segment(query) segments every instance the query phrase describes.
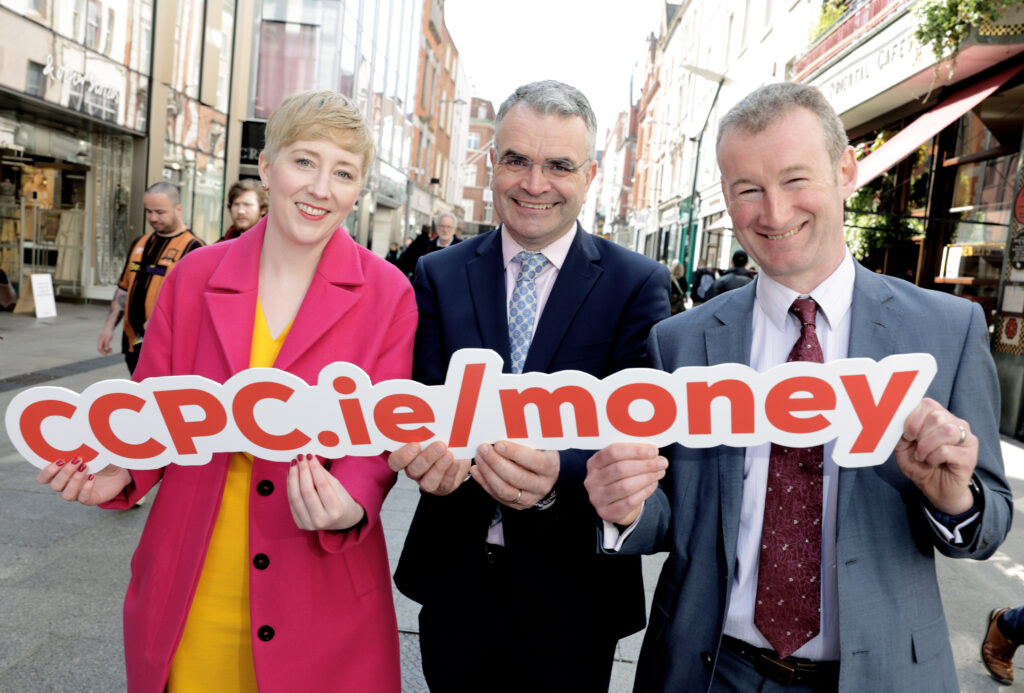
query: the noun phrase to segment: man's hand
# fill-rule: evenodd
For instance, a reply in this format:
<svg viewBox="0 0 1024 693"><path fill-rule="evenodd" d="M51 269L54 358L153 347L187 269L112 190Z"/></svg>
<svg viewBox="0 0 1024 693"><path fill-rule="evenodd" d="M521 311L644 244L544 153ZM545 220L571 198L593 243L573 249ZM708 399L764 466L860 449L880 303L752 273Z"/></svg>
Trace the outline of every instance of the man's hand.
<svg viewBox="0 0 1024 693"><path fill-rule="evenodd" d="M941 512L952 515L962 514L973 506L973 498L968 485L977 463L978 451L978 438L971 433L968 422L955 416L935 401L926 397L911 413L906 420L902 436L894 450L896 461L902 472L917 485L935 508Z"/></svg>
<svg viewBox="0 0 1024 693"><path fill-rule="evenodd" d="M310 531L323 530L343 530L351 528L360 522L365 514L364 508L356 502L339 481L324 468L321 462L311 455L299 455L289 468L287 479L287 493L291 513L296 524L301 529Z"/></svg>
<svg viewBox="0 0 1024 693"><path fill-rule="evenodd" d="M458 488L465 480L471 464L471 459L456 459L442 442L436 441L423 450L418 443L409 443L389 455L388 461L390 468L397 473L404 469L407 476L418 484L423 491L436 495L448 495Z"/></svg>
<svg viewBox="0 0 1024 693"><path fill-rule="evenodd" d="M85 505L94 506L111 500L121 493L132 481L131 475L126 469L113 465L108 465L94 474L89 472L87 464L76 457L67 462L60 460L42 469L37 476L37 482L48 486L54 491L60 493L63 499L69 501L76 501Z"/></svg>
<svg viewBox="0 0 1024 693"><path fill-rule="evenodd" d="M530 508L550 493L558 478L560 470L560 457L556 451L543 451L507 441L500 441L493 445L481 445L475 458L476 465L470 468L470 473L480 486L497 501L510 508L517 509Z"/></svg>
<svg viewBox="0 0 1024 693"><path fill-rule="evenodd" d="M104 328L98 339L97 346L97 351L104 355L112 353L112 349L110 345L113 336L112 331Z"/></svg>
<svg viewBox="0 0 1024 693"><path fill-rule="evenodd" d="M587 461L587 475L584 482L591 503L601 519L620 525L630 525L639 515L644 501L654 493L668 466L667 459L659 455L656 446L646 444L616 443L603 448Z"/></svg>

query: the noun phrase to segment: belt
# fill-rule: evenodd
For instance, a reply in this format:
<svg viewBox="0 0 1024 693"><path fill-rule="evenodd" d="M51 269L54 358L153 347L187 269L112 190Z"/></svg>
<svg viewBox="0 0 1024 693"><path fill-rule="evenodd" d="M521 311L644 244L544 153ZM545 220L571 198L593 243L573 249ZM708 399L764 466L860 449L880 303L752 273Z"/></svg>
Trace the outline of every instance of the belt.
<svg viewBox="0 0 1024 693"><path fill-rule="evenodd" d="M730 636L723 635L722 645L746 661L750 662L758 673L768 679L785 686L796 685L814 688L825 687L833 689L837 687L840 665L838 661L795 661L791 659L780 659L773 650L758 648Z"/></svg>
<svg viewBox="0 0 1024 693"><path fill-rule="evenodd" d="M491 566L504 566L506 555L506 549L504 546L495 544L485 543L484 546L484 555L486 563Z"/></svg>

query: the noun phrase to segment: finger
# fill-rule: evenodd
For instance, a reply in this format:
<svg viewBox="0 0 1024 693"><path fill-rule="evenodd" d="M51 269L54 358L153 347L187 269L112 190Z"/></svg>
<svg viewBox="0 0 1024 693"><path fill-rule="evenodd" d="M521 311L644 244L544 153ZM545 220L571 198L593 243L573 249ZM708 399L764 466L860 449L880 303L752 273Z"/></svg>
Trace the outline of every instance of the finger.
<svg viewBox="0 0 1024 693"><path fill-rule="evenodd" d="M622 442L609 445L596 453L588 461L588 466L592 466L597 470L619 461L627 459L647 459L656 457L659 449L654 445L639 443L627 443Z"/></svg>
<svg viewBox="0 0 1024 693"><path fill-rule="evenodd" d="M81 486L77 500L80 503L91 506L97 505L97 501L94 497L94 488L96 476L88 469L87 465L81 465L79 473L86 476Z"/></svg>
<svg viewBox="0 0 1024 693"><path fill-rule="evenodd" d="M481 466L489 473L496 476L504 485L515 489L509 498L514 498L520 489L526 491L537 492L541 487L540 477L497 452L496 447L486 444L479 445L477 457L477 464ZM501 490L501 485L495 485L492 481L492 485Z"/></svg>
<svg viewBox="0 0 1024 693"><path fill-rule="evenodd" d="M506 505L513 506L513 501L519 498L520 487L515 486L507 482L498 474L492 468L489 464L478 456L477 461L475 478L479 481L483 479L483 485L493 498Z"/></svg>
<svg viewBox="0 0 1024 693"><path fill-rule="evenodd" d="M312 456L307 456L312 472L312 479L325 515L322 519L322 523L317 526L321 528L333 525L335 521L341 518L344 512L344 506L338 491L340 483L327 469Z"/></svg>
<svg viewBox="0 0 1024 693"><path fill-rule="evenodd" d="M408 443L390 454L388 460L389 467L396 472L403 470L413 461L420 452L420 447L418 443Z"/></svg>
<svg viewBox="0 0 1024 693"><path fill-rule="evenodd" d="M437 493L440 489L443 482L448 473L455 464L455 460L449 455L442 458L432 465L424 475L418 481L420 488L429 493Z"/></svg>
<svg viewBox="0 0 1024 693"><path fill-rule="evenodd" d="M947 411L939 403L930 398L925 398L911 411L906 420L904 426L903 438L910 441L915 441L919 438L926 423L929 417L939 411Z"/></svg>
<svg viewBox="0 0 1024 693"><path fill-rule="evenodd" d="M600 517L605 520L617 524L628 525L635 521L644 502L654 493L658 486L656 481L638 490L632 494L607 505L599 506L595 505L595 509Z"/></svg>
<svg viewBox="0 0 1024 693"><path fill-rule="evenodd" d="M412 479L418 482L433 466L441 461L446 459L450 461L454 459L447 447L439 441L435 441L418 455L406 469L407 476Z"/></svg>
<svg viewBox="0 0 1024 693"><path fill-rule="evenodd" d="M304 501L302 495L299 478L298 459L293 460L289 469L286 483L289 506L296 524L300 529L311 530L312 524Z"/></svg>
<svg viewBox="0 0 1024 693"><path fill-rule="evenodd" d="M49 464L45 467L41 469L37 475L37 483L45 485L49 485L57 474L61 471L61 468L67 463L63 460L59 460Z"/></svg>
<svg viewBox="0 0 1024 693"><path fill-rule="evenodd" d="M645 488L657 483L664 477L665 471L660 471L630 477L596 489L591 494L592 499L604 505L609 505L628 498Z"/></svg>
<svg viewBox="0 0 1024 693"><path fill-rule="evenodd" d="M311 530L321 526L325 515L324 506L313 479L313 467L319 464L311 460L311 455L298 455L299 485L300 495L309 518Z"/></svg>
<svg viewBox="0 0 1024 693"><path fill-rule="evenodd" d="M77 463L73 460L67 467L73 467L72 471L68 477L60 496L65 500L70 501L77 501L81 492L82 487L85 481L87 476L84 472L87 466L83 463Z"/></svg>
<svg viewBox="0 0 1024 693"><path fill-rule="evenodd" d="M438 494L449 494L458 488L466 479L472 460L468 459L460 459L454 461L446 473L439 486Z"/></svg>
<svg viewBox="0 0 1024 693"><path fill-rule="evenodd" d="M534 473L541 474L548 472L547 456L543 452L531 447L509 441L499 441L493 445L494 451L503 458L522 468Z"/></svg>
<svg viewBox="0 0 1024 693"><path fill-rule="evenodd" d="M666 458L660 455L654 458L642 459L626 459L598 470L593 475L606 484L633 477L667 471L668 463Z"/></svg>

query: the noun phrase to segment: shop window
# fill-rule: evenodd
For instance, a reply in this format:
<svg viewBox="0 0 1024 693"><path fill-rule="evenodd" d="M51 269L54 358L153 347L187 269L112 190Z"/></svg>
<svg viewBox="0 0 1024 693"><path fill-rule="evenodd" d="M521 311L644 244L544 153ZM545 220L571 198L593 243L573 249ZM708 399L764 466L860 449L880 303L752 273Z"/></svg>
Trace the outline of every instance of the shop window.
<svg viewBox="0 0 1024 693"><path fill-rule="evenodd" d="M27 67L25 93L32 96L43 98L45 90L45 81L43 71L44 67L43 65L32 61L28 61Z"/></svg>

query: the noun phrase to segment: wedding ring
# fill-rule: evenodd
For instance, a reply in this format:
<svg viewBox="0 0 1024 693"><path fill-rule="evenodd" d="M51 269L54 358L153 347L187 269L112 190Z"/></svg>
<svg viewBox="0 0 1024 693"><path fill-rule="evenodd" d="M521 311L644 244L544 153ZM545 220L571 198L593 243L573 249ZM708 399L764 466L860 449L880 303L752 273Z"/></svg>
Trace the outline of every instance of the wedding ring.
<svg viewBox="0 0 1024 693"><path fill-rule="evenodd" d="M511 505L515 505L518 504L521 499L522 495L522 489L518 489L518 494L516 498L510 502Z"/></svg>
<svg viewBox="0 0 1024 693"><path fill-rule="evenodd" d="M965 441L967 437L967 430L963 426L959 426L960 432L960 437L956 445L958 446L962 445Z"/></svg>

